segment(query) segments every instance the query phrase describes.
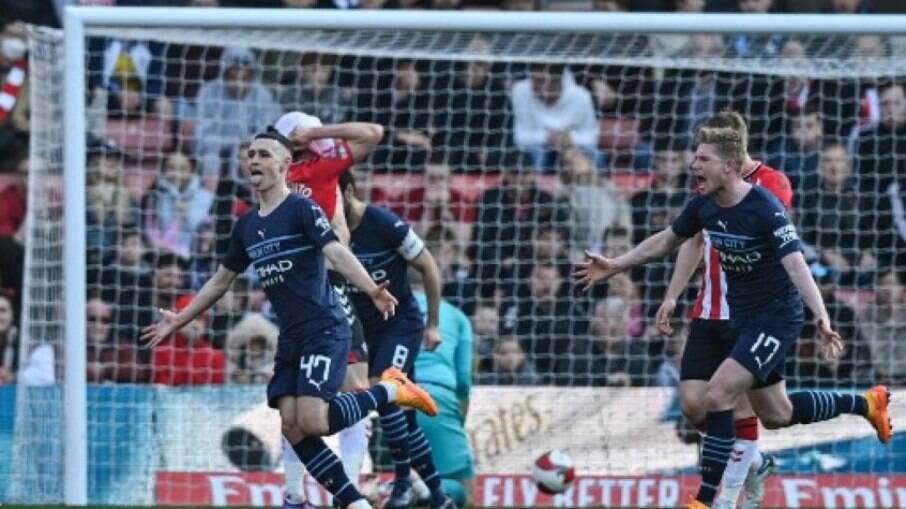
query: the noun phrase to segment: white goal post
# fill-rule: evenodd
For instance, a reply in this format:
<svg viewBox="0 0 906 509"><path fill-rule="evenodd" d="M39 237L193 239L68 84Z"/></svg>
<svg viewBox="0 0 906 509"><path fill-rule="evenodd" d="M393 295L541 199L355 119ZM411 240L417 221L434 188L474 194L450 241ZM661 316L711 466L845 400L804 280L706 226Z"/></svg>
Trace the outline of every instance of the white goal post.
<svg viewBox="0 0 906 509"><path fill-rule="evenodd" d="M394 11L188 9L99 7L66 7L64 17L64 125L62 145L64 153L65 221L64 263L65 335L63 399L65 422L64 501L67 505L82 506L88 504L88 475L87 406L85 314L86 302L86 201L84 192L72 192L86 189L86 36L127 28L156 29L237 29L346 30L444 32L521 32L551 34L662 33L694 34L699 33L816 34L871 34L906 35L906 16L884 15L837 15L661 14L547 13ZM593 61L593 55L583 55L582 61Z"/></svg>

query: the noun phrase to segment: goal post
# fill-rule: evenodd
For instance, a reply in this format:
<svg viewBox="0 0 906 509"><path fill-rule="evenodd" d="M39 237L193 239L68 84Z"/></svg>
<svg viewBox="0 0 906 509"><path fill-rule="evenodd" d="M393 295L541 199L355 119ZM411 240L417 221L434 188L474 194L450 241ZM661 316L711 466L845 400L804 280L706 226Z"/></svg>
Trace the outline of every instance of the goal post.
<svg viewBox="0 0 906 509"><path fill-rule="evenodd" d="M61 500L67 505L89 504L89 385L86 380L86 307L89 291L85 268L92 263L87 258L86 152L90 112L87 103L87 37L108 37L126 40L221 47L227 44L285 56L311 52L353 57L365 62L376 58L466 62L479 59L499 64L553 62L579 66L636 66L656 72L665 69L701 69L780 77L806 76L831 80L892 78L906 76L906 60L891 54L859 60L856 65L843 54L837 38L861 34L906 36L906 15L787 15L639 13L623 14L546 12L542 13L410 11L272 10L102 7L66 7L62 39L32 37L32 69L44 69L46 80L32 85L33 99L48 100L54 91L61 92L62 118L33 105L32 124L64 122L34 133L51 133L59 138L32 140L32 153L51 158L52 149L62 150L61 174L65 201L62 218L40 219L54 222L65 237L60 250L62 274L54 274L62 288L63 310L61 316L41 316L62 328L62 335L53 340L62 358L62 402L48 396L46 406L63 405L47 415L63 416ZM631 36L661 34L730 34L795 35L814 42L797 58L706 57L682 53L667 55L621 48L621 34ZM174 418L177 403L189 405L209 400L191 393L153 394L124 403L163 405L151 410ZM23 468L11 481L6 498L37 486L52 486L25 477L53 476L53 468L36 473ZM30 440L29 422L21 409L33 406L34 389L19 388L16 440ZM41 227L31 211L28 230L34 246L27 246L27 268L47 262L37 250L46 237L31 234ZM159 485L147 494L106 499L105 503L160 502L161 489ZM195 475L206 470L187 460L189 474L176 477L158 474L155 482L197 482ZM644 122L654 122L661 113L639 98L631 113ZM53 298L44 290L38 295L26 292L23 316L32 316L41 299ZM771 140L772 113L765 108L758 139ZM32 170L30 206L44 207L36 190L41 176ZM615 445L597 465L602 472L621 460L613 455L622 448ZM690 466L678 460L654 469L661 477ZM599 401L593 389L583 388L575 396L588 404ZM167 434L154 419L148 419L156 441L166 441ZM50 338L31 337L25 322L23 344L32 345ZM469 44L478 33L490 46L479 51ZM40 51L62 48L62 65ZM848 422L839 439L856 436L856 424ZM503 81L517 80L523 75L508 69L501 72ZM659 392L650 396L667 408L670 397ZM345 68L346 73L385 72L372 69ZM26 274L26 289L36 283L30 270ZM557 384L538 398L549 401ZM636 183L640 167L626 171ZM718 97L722 104L733 104L733 97ZM236 397L245 403L254 400L244 393ZM281 72L279 61L266 70ZM615 393L613 401L633 401ZM621 475L638 475L631 470L618 470ZM227 480L204 478L212 485ZM356 109L353 117L371 112ZM569 447L569 440L551 441ZM192 453L187 450L179 452L180 459ZM500 460L488 456L486 465ZM482 432L476 428L472 438L480 437ZM442 79L448 71L436 71ZM45 494L50 502L57 494ZM62 91L51 88L62 83Z"/></svg>

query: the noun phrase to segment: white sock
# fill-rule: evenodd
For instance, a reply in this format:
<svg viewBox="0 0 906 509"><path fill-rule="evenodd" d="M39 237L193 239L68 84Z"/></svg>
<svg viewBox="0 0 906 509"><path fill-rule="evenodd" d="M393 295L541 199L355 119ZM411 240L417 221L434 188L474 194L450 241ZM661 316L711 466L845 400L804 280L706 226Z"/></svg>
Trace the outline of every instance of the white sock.
<svg viewBox="0 0 906 509"><path fill-rule="evenodd" d="M397 397L397 384L387 381L380 382L380 384L384 386L387 391L388 395L388 402L392 403L396 401Z"/></svg>
<svg viewBox="0 0 906 509"><path fill-rule="evenodd" d="M365 498L361 498L348 506L349 509L373 509L371 505Z"/></svg>
<svg viewBox="0 0 906 509"><path fill-rule="evenodd" d="M727 464L722 480L720 493L718 499L735 507L739 495L749 471L750 466L754 458L759 455L757 441L737 439L734 444L730 459Z"/></svg>
<svg viewBox="0 0 906 509"><path fill-rule="evenodd" d="M306 500L304 492L303 479L305 468L287 439L283 436L283 449L284 477L285 489L288 497L292 503L300 503Z"/></svg>
<svg viewBox="0 0 906 509"><path fill-rule="evenodd" d="M431 496L431 492L423 480L413 471L413 473L411 477L412 481L412 486L413 490L416 495L416 500L422 500L427 499Z"/></svg>
<svg viewBox="0 0 906 509"><path fill-rule="evenodd" d="M361 469L368 446L368 433L367 424L368 418L365 418L353 425L340 431L339 438L340 457L346 474L355 487L358 488Z"/></svg>

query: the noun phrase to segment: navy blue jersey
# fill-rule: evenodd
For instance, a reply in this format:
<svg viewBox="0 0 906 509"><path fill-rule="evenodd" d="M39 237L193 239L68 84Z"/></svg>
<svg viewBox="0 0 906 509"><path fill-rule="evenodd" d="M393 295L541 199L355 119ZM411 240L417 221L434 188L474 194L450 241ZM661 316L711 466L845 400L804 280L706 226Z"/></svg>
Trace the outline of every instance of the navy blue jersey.
<svg viewBox="0 0 906 509"><path fill-rule="evenodd" d="M376 283L380 283L386 280L390 281L389 290L400 302L395 316L390 319L388 323L374 306L370 297L354 288L350 288L352 297L367 337L381 328L386 328L394 322L402 320L415 320L421 324L421 317L417 304L413 299L408 277L408 261L417 257L425 247L422 242L412 230L409 224L388 210L374 205L367 205L359 224L351 233L350 248Z"/></svg>
<svg viewBox="0 0 906 509"><path fill-rule="evenodd" d="M802 305L798 291L780 262L781 258L800 249L800 242L794 226L790 223L783 206L771 192L759 186L753 187L737 205L730 207L720 207L711 196L695 196L687 205L672 225L673 232L680 237L692 237L701 229L718 252L721 267L726 274L727 296L732 318L750 316L754 313L775 310L801 315Z"/></svg>
<svg viewBox="0 0 906 509"><path fill-rule="evenodd" d="M326 217L320 207L309 199L291 194L266 217L260 217L258 206L238 220L233 229L231 243L221 263L229 270L240 274L252 263L260 282L278 317L282 339L301 339L314 336L345 321L345 317L334 292L328 283L324 257L321 250L327 244L337 239Z"/></svg>

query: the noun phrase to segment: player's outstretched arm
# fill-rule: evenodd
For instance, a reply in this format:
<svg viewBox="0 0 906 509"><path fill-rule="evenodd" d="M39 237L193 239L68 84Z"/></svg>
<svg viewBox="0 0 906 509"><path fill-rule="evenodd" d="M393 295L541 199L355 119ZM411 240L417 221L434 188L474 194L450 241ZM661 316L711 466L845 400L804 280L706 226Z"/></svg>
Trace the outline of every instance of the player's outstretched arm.
<svg viewBox="0 0 906 509"><path fill-rule="evenodd" d="M323 247L322 251L333 267L337 271L356 287L370 296L375 306L383 315L385 319L395 314L395 309L398 301L387 289L389 282L385 281L379 285L375 283L356 257L344 246L339 241L331 241Z"/></svg>
<svg viewBox="0 0 906 509"><path fill-rule="evenodd" d="M840 334L831 328L829 316L822 297L809 268L801 252L795 251L785 256L780 260L784 268L802 296L803 300L816 318L817 327L823 341L822 345L825 357L829 359L837 359L843 352L843 342Z"/></svg>
<svg viewBox="0 0 906 509"><path fill-rule="evenodd" d="M145 343L145 348L152 348L169 336L177 331L207 310L228 291L237 274L220 265L217 271L203 286L188 306L179 313L168 310L160 309L163 318L158 322L143 328L141 338Z"/></svg>
<svg viewBox="0 0 906 509"><path fill-rule="evenodd" d="M296 128L288 137L299 146L304 146L313 140L327 138L338 138L346 141L352 154L353 159L357 162L367 157L381 140L384 134L384 128L378 124L362 122L348 122L317 127L305 128Z"/></svg>
<svg viewBox="0 0 906 509"><path fill-rule="evenodd" d="M427 302L427 321L423 340L424 346L427 351L433 351L441 344L442 338L438 327L439 323L439 313L442 289L442 276L433 255L426 248L421 250L420 254L408 263L421 273Z"/></svg>
<svg viewBox="0 0 906 509"><path fill-rule="evenodd" d="M663 334L671 335L675 332L670 324L679 299L695 272L702 258L704 242L700 231L696 236L684 242L679 249L672 276L663 301L656 314L656 327Z"/></svg>
<svg viewBox="0 0 906 509"><path fill-rule="evenodd" d="M664 230L647 238L629 251L618 257L611 259L598 255L586 252L587 261L576 263L576 268L573 274L576 281L583 289L587 290L596 283L603 281L618 273L661 257L673 251L685 240L674 233L671 226Z"/></svg>

